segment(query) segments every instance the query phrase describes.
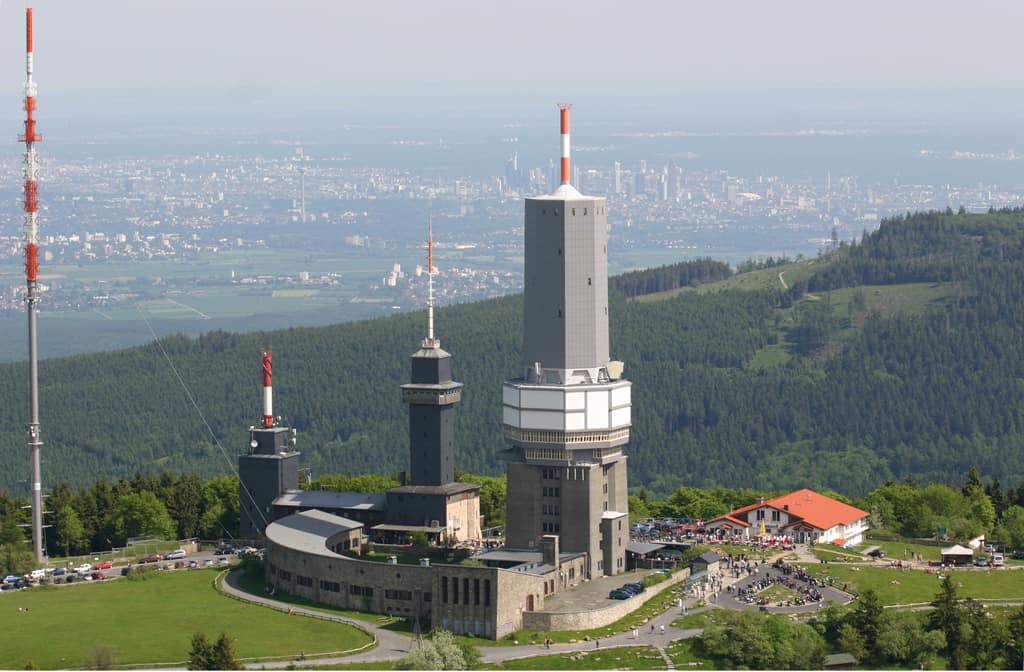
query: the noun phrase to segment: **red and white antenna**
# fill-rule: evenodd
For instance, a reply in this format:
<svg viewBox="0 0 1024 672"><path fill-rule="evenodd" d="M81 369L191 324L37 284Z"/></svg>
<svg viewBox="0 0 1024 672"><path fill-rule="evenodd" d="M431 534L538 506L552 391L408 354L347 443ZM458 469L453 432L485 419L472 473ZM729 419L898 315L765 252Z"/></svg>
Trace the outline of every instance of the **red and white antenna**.
<svg viewBox="0 0 1024 672"><path fill-rule="evenodd" d="M274 421L272 407L272 353L268 349L261 352L262 358L263 380L263 428L270 428L274 426Z"/></svg>
<svg viewBox="0 0 1024 672"><path fill-rule="evenodd" d="M428 281L428 299L427 303L428 313L427 338L423 341L423 346L429 348L435 348L440 347L439 340L434 338L434 328L433 277L435 270L432 254L433 245L432 236L432 215L428 215L428 265L427 269Z"/></svg>
<svg viewBox="0 0 1024 672"><path fill-rule="evenodd" d="M560 111L561 141L561 184L569 184L571 175L570 168L570 113L571 103L558 103L558 107Z"/></svg>
<svg viewBox="0 0 1024 672"><path fill-rule="evenodd" d="M34 113L36 109L36 84L33 80L33 9L26 8L26 74L24 108L26 115L23 134L19 136L19 141L25 143L24 166L25 216L24 220L25 238L25 270L27 285L26 297L29 328L30 418L28 443L32 465L32 516L33 546L37 562L43 562L42 533L42 508L40 454L41 447L38 396L38 383L36 315L38 266L37 173L37 163L34 143L41 141L43 137L36 132Z"/></svg>

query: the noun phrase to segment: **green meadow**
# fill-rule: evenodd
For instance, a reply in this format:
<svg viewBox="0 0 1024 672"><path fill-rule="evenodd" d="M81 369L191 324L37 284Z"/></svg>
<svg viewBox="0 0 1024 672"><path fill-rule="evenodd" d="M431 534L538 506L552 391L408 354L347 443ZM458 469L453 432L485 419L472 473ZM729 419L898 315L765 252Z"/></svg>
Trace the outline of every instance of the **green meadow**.
<svg viewBox="0 0 1024 672"><path fill-rule="evenodd" d="M940 577L950 574L959 596L983 600L1024 601L1024 572L1008 569L991 570L970 568L932 571L912 570L901 571L890 567L886 560L875 566L867 566L831 564L807 565L807 570L817 576L831 576L836 580L838 587L848 583L848 590L861 593L870 589L877 593L883 605L901 605L927 603L932 601L940 589Z"/></svg>
<svg viewBox="0 0 1024 672"><path fill-rule="evenodd" d="M187 661L193 634L201 631L214 640L224 632L231 638L237 658L285 657L352 650L372 643L372 636L356 628L330 621L291 615L235 600L219 592L213 584L218 574L214 569L155 573L145 580L116 579L111 581L47 587L0 594L0 626L6 634L2 667L21 670L31 663L42 669L89 667L97 647L110 647L116 665L138 666Z"/></svg>

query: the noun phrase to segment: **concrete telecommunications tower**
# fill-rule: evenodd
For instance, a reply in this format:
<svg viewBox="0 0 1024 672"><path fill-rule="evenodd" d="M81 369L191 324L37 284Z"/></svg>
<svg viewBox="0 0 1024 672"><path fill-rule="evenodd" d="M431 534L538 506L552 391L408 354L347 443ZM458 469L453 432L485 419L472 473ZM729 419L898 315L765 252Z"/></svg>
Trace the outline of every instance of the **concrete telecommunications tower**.
<svg viewBox="0 0 1024 672"><path fill-rule="evenodd" d="M508 463L507 547L532 549L542 535L560 535L561 551L588 553L588 574L594 577L623 570L628 532L626 457L621 450L629 441L631 418L631 383L621 379L623 363L609 360L606 199L581 195L570 183L569 105L561 105L561 183L552 194L525 200L524 377L503 383L503 427L509 449L500 456Z"/></svg>
<svg viewBox="0 0 1024 672"><path fill-rule="evenodd" d="M41 444L38 395L36 315L38 263L37 183L36 179L37 165L34 144L42 140L42 136L36 133L34 114L36 107L36 85L33 79L33 9L26 8L26 75L24 109L26 113L23 133L18 140L25 143L24 162L25 220L25 268L27 284L27 300L29 355L30 420L28 434L28 444L31 456L32 518L32 536L34 552L37 562L43 562L42 527L42 507L40 453Z"/></svg>

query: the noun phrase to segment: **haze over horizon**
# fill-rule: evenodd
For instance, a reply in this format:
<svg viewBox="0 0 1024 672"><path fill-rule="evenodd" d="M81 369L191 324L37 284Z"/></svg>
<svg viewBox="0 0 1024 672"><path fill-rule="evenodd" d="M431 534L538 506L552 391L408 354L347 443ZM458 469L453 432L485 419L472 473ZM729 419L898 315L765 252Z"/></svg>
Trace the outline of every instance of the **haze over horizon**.
<svg viewBox="0 0 1024 672"><path fill-rule="evenodd" d="M822 111L850 117L877 114L877 106L907 113L906 100L915 100L912 113L927 118L953 110L979 116L1019 114L1022 77L1015 60L1006 57L1004 45L1016 42L1015 30L1024 18L1024 5L999 3L865 2L840 6L801 0L783 5L751 3L737 5L660 3L626 9L610 2L520 2L513 8L493 4L339 3L303 0L285 5L263 1L129 3L125 0L5 2L0 8L0 89L5 100L0 119L18 119L23 78L24 6L33 3L36 13L36 72L49 119L69 114L114 117L160 107L169 114L216 110L245 117L288 113L299 116L334 110L378 111L386 118L405 114L449 116L496 109L515 113L558 99L616 104L640 116L650 113L655 101L676 100L682 112L696 114L797 114ZM963 105L965 89L997 93L1001 105ZM430 109L406 105L416 100L431 101Z"/></svg>

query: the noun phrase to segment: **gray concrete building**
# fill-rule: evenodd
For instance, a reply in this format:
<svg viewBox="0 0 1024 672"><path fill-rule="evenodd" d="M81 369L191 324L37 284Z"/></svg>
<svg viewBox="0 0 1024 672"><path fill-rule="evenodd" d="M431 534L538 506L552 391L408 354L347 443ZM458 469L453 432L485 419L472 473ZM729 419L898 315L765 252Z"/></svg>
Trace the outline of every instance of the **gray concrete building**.
<svg viewBox="0 0 1024 672"><path fill-rule="evenodd" d="M291 443L291 433L287 427L250 427L250 439L247 453L240 456L238 461L240 498L240 528L242 539L255 539L263 536L267 525L275 519L274 501L282 492L298 490L298 463L300 454Z"/></svg>
<svg viewBox="0 0 1024 672"><path fill-rule="evenodd" d="M503 385L503 429L509 448L498 457L508 462L506 545L511 548L533 549L543 534L560 535L562 550L588 554L588 577L625 571L625 548L628 541L627 460L621 449L628 443L631 417L631 385L621 377L623 363L609 360L606 199L582 195L568 183L568 108L562 110L563 155L562 184L550 195L525 199L524 375Z"/></svg>

